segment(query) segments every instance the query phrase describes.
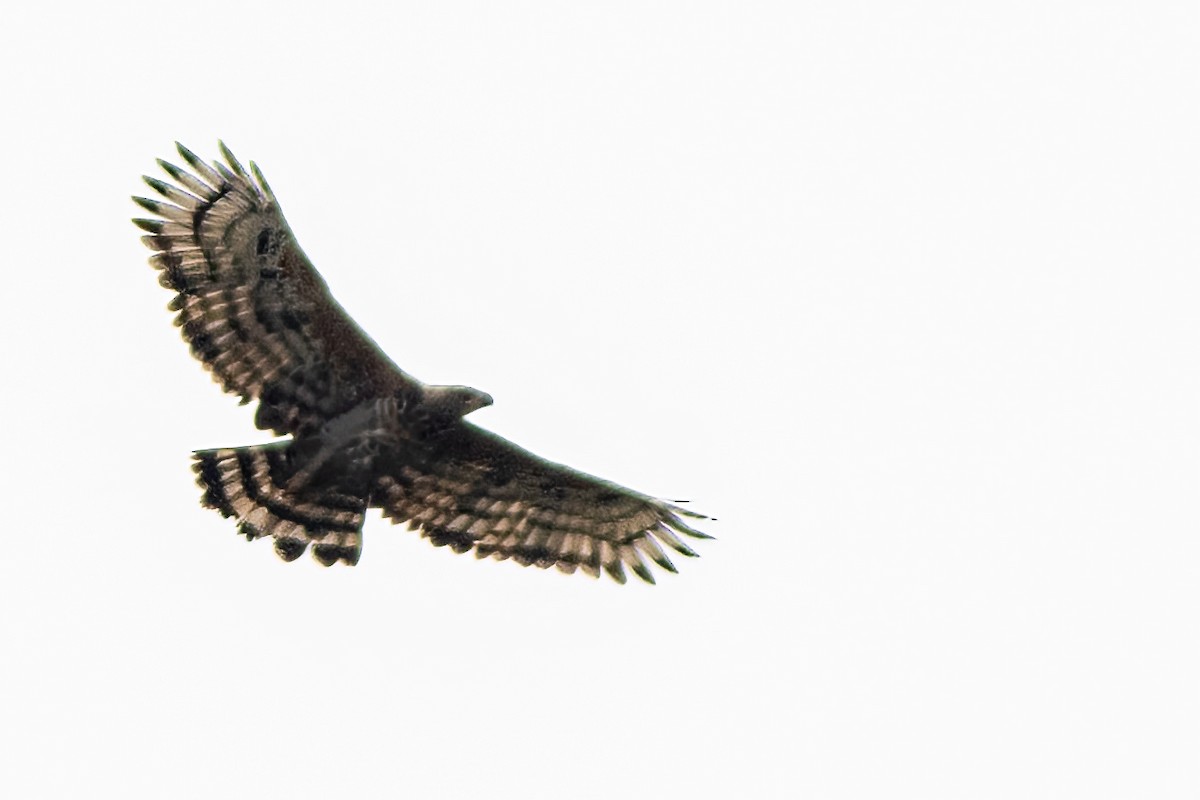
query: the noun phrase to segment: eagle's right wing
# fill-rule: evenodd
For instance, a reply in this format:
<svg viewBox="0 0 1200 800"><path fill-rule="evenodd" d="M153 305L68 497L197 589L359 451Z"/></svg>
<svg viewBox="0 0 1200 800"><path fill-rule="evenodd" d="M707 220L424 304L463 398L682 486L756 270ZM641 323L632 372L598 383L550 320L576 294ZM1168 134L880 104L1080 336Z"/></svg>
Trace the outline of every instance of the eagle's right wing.
<svg viewBox="0 0 1200 800"><path fill-rule="evenodd" d="M169 202L134 197L137 203L160 218L133 220L149 234L142 239L155 254L150 261L160 272L160 283L178 293L168 307L178 313L175 321L193 351L224 389L246 401L260 400L255 424L282 434L311 430L366 399L419 391L420 383L397 368L332 298L323 280L299 248L268 185L252 161L250 176L223 143L219 146L226 163L207 164L177 142L178 151L193 173L159 160L177 186L146 176L145 181Z"/></svg>
<svg viewBox="0 0 1200 800"><path fill-rule="evenodd" d="M463 421L446 432L431 437L423 446L392 455L393 462L382 462L370 505L381 507L385 516L420 529L435 545L447 545L459 553L473 549L478 557L511 558L523 565L554 566L567 573L579 568L596 577L603 570L623 584L626 566L647 582L655 582L646 561L675 572L660 543L688 557L697 555L678 535L713 538L689 526L682 518L704 516L535 456L501 437Z"/></svg>

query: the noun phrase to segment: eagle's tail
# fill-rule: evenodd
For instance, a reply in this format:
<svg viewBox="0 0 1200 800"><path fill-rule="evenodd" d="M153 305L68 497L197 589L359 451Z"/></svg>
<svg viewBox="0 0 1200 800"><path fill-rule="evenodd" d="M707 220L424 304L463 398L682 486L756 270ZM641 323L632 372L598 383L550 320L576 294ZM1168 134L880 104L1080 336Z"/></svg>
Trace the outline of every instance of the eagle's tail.
<svg viewBox="0 0 1200 800"><path fill-rule="evenodd" d="M239 532L251 540L267 536L273 537L276 553L287 562L297 559L312 542L315 559L328 567L339 560L349 565L356 565L361 553L361 533L367 502L367 497L357 497L337 487L289 489L287 483L298 470L289 451L293 442L278 442L271 444L198 451L193 454L197 484L205 491L201 503L239 521Z"/></svg>

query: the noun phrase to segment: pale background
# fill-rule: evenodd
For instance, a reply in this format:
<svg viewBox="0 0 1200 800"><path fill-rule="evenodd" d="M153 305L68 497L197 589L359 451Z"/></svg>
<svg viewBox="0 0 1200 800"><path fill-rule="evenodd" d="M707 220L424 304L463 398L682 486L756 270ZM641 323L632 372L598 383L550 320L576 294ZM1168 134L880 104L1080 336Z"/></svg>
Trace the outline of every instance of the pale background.
<svg viewBox="0 0 1200 800"><path fill-rule="evenodd" d="M1200 11L1194 3L639 3L618 3L191 4L43 5L8 8L0 32L3 164L4 554L0 561L0 794L6 797L467 797L1184 798L1200 794L1199 423ZM245 544L228 521L199 507L187 461L190 449L263 441L247 409L220 393L179 341L133 225L131 195L177 138L211 159L218 136L266 171L301 242L343 303L404 369L427 381L473 384L497 398L475 420L543 455L716 515L716 540L654 587L596 582L452 555L372 515L357 569L279 563L267 543Z"/></svg>

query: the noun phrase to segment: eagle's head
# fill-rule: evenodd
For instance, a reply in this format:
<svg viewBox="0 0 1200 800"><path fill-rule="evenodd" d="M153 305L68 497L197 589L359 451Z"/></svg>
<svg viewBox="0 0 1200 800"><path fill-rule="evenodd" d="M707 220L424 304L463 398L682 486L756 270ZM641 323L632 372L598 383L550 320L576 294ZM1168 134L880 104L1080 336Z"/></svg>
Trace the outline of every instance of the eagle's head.
<svg viewBox="0 0 1200 800"><path fill-rule="evenodd" d="M451 386L425 386L423 405L431 416L448 420L460 418L480 408L492 405L493 399L489 394L468 386L449 385Z"/></svg>

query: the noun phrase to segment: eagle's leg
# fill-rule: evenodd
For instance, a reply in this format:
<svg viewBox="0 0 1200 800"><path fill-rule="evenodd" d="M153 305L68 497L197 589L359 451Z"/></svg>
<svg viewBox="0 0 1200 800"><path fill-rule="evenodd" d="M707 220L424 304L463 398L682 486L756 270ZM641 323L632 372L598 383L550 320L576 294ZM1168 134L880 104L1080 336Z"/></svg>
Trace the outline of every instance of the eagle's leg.
<svg viewBox="0 0 1200 800"><path fill-rule="evenodd" d="M317 433L298 438L293 448L292 461L297 467L287 482L286 489L294 492L303 490L326 466L332 474L357 476L371 473L375 457L382 451L395 428L396 401L393 397L364 402L327 422Z"/></svg>

